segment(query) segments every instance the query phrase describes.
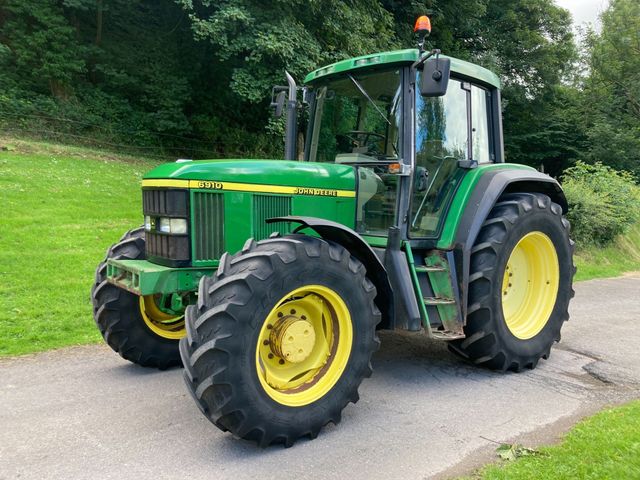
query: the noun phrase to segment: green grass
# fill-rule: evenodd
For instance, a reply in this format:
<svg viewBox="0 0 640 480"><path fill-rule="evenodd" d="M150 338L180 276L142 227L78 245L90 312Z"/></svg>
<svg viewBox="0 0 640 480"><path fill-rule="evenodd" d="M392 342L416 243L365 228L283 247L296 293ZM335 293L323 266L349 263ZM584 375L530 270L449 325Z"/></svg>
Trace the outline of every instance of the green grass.
<svg viewBox="0 0 640 480"><path fill-rule="evenodd" d="M89 293L96 265L101 261L108 246L117 241L126 230L140 225L142 220L139 182L143 173L159 162L112 154L108 151L5 138L0 137L0 145L8 147L9 152L0 152L0 200L3 207L0 234L0 356L28 353L77 344L91 343L101 340L92 319ZM640 270L640 226L636 226L629 235L607 249L590 249L579 251L577 280L615 276L630 270Z"/></svg>
<svg viewBox="0 0 640 480"><path fill-rule="evenodd" d="M562 480L586 479L601 480L636 479L640 478L640 400L621 407L605 410L579 423L567 434L562 444L541 448L537 455L523 457L511 462L487 466L471 478L487 480L500 480L504 479L515 480L547 479Z"/></svg>
<svg viewBox="0 0 640 480"><path fill-rule="evenodd" d="M589 247L582 249L578 249L575 261L578 269L576 275L576 281L598 278L606 278L618 276L626 272L633 271L640 271L640 224L636 224L631 228L627 234L621 237L617 238L613 245L605 247Z"/></svg>
<svg viewBox="0 0 640 480"><path fill-rule="evenodd" d="M154 165L148 161L137 161L91 150L30 143L11 147L16 152L0 152L0 199L2 207L0 238L0 355L13 355L39 351L70 345L95 342L101 339L92 319L90 297L90 290L96 266L102 259L108 246L119 239L125 230L141 225L142 219L139 182L144 172Z"/></svg>

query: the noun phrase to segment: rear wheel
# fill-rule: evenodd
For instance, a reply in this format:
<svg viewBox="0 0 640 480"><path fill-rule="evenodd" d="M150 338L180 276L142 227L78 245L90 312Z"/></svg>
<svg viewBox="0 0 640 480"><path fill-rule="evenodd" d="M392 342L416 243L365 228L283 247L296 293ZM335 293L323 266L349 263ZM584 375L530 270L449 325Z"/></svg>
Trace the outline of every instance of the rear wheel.
<svg viewBox="0 0 640 480"><path fill-rule="evenodd" d="M138 296L106 282L106 260L113 259L139 260L145 258L145 249L144 230L140 228L128 232L108 250L105 260L97 268L95 282L91 291L94 319L107 344L124 358L139 365L164 369L181 364L177 342L185 334L184 315L169 313L163 309L164 299L161 295Z"/></svg>
<svg viewBox="0 0 640 480"><path fill-rule="evenodd" d="M339 245L305 235L293 235L258 242L249 241L242 252L232 257L224 256L215 278L203 277L199 287L198 304L187 308L187 336L180 344L187 386L204 414L218 427L263 446L278 442L290 446L301 436L315 437L324 424L340 422L342 410L347 404L358 400L358 388L362 380L371 374L370 360L379 343L374 330L381 317L374 303L376 289L367 277L363 265Z"/></svg>
<svg viewBox="0 0 640 480"><path fill-rule="evenodd" d="M516 193L503 195L494 207L482 227L472 251L470 271L467 323L465 327L466 338L449 343L452 350L478 364L494 369L519 371L523 368L535 368L540 358L548 358L552 344L560 339L560 332L563 322L569 318L568 305L573 296L572 281L575 270L572 259L573 243L569 237L569 223L562 215L562 208L545 195L536 193Z"/></svg>

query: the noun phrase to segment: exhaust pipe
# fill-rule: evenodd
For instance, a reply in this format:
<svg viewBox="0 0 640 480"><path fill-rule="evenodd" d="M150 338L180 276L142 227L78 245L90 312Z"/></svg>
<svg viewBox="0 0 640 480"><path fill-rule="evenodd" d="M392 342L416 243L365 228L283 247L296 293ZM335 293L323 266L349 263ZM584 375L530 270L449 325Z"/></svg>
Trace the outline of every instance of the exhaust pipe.
<svg viewBox="0 0 640 480"><path fill-rule="evenodd" d="M285 137L285 160L297 160L297 86L295 81L291 75L285 69L285 74L288 85L288 90L287 113Z"/></svg>

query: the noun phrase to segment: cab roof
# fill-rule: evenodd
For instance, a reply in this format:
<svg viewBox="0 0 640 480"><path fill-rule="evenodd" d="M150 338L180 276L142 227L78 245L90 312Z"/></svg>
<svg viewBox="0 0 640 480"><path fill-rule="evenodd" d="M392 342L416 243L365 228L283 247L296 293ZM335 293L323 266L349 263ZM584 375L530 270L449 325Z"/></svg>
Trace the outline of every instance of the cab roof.
<svg viewBox="0 0 640 480"><path fill-rule="evenodd" d="M405 49L399 50L376 53L344 60L319 68L308 74L304 79L304 83L310 83L344 72L357 70L363 68L378 66L382 65L407 64L413 63L421 57L418 49ZM481 82L494 87L500 90L500 82L499 78L496 74L485 68L475 64L451 57L441 56L445 58L450 58L451 62L451 72L466 77L479 80Z"/></svg>

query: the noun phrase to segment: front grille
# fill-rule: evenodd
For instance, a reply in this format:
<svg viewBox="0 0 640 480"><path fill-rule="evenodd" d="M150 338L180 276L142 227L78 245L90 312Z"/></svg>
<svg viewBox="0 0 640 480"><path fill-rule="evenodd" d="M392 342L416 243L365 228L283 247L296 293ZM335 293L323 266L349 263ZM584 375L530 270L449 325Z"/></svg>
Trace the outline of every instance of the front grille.
<svg viewBox="0 0 640 480"><path fill-rule="evenodd" d="M224 204L223 195L219 193L199 192L194 192L193 195L193 234L194 260L207 261L218 259L224 252Z"/></svg>
<svg viewBox="0 0 640 480"><path fill-rule="evenodd" d="M157 190L143 189L143 211L145 215L156 216L181 217L184 218L188 217L188 191L179 189L159 189Z"/></svg>
<svg viewBox="0 0 640 480"><path fill-rule="evenodd" d="M188 207L189 201L188 190L182 189L143 189L143 214L152 218L153 230L145 232L145 246L147 258L154 262L169 266L185 266L189 264L191 256L189 238L188 234L182 235L162 233L155 229L159 217L188 218Z"/></svg>
<svg viewBox="0 0 640 480"><path fill-rule="evenodd" d="M183 266L190 261L189 240L188 235L171 235L147 231L145 245L147 257L151 260L155 260L159 263L171 266Z"/></svg>
<svg viewBox="0 0 640 480"><path fill-rule="evenodd" d="M264 221L269 218L287 216L291 214L291 197L286 196L268 195L254 195L253 200L254 221L253 230L253 235L256 240L260 240L266 238L271 234L276 231L282 234L287 233L290 228L288 223L275 223L269 224Z"/></svg>

